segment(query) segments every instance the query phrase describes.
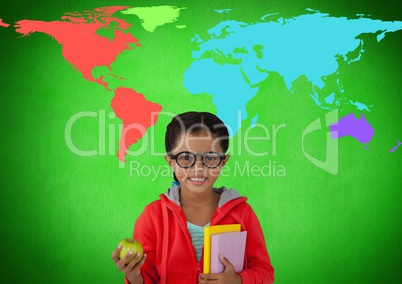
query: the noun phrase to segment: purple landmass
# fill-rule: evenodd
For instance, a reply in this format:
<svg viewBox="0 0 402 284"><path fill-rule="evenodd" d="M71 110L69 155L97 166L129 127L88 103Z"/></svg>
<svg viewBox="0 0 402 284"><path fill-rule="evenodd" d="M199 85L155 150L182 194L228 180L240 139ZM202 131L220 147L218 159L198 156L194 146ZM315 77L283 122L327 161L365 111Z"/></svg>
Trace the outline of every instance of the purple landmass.
<svg viewBox="0 0 402 284"><path fill-rule="evenodd" d="M397 146L393 147L390 151L391 153L395 151L398 147L402 146L402 141L401 143L398 139L397 141L398 142Z"/></svg>
<svg viewBox="0 0 402 284"><path fill-rule="evenodd" d="M337 139L346 136L351 136L356 139L361 143L369 143L374 135L374 129L366 120L363 114L362 114L360 119L356 118L353 113L343 117L336 123L329 126L331 133L333 139Z"/></svg>

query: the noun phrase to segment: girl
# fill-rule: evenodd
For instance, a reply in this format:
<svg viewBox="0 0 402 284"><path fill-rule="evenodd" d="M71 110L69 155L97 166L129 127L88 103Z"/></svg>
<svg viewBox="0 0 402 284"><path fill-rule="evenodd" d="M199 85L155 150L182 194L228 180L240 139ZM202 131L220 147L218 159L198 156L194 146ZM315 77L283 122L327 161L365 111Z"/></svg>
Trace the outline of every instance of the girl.
<svg viewBox="0 0 402 284"><path fill-rule="evenodd" d="M175 181L165 194L160 194L160 199L149 204L137 220L135 225L133 237L143 244L144 255L141 261L136 264L139 254L128 265L124 265L131 256L130 254L120 260L116 257L121 248L117 248L111 256L119 270L125 273L125 284L160 283L179 284L214 283L237 284L272 283L274 279L274 271L268 255L262 230L258 220L250 205L246 203L246 198L239 195L237 191L223 187L215 189L213 186L219 175L223 166L227 163L229 156L225 154L228 148L228 141L229 137L227 128L219 118L212 114L205 112L187 112L174 117L167 127L165 142L166 154L165 158L172 169ZM216 274L202 274L203 266L203 228L211 225L234 224L241 224L241 231L248 231L243 272L236 273L230 262L221 255L221 260L226 268L224 272Z"/></svg>

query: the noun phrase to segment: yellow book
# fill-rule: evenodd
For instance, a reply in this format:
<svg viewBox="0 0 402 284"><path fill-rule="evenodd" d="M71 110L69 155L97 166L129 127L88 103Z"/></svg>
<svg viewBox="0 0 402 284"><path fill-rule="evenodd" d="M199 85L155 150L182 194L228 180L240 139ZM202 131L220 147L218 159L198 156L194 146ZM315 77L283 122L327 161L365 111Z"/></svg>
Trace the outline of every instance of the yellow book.
<svg viewBox="0 0 402 284"><path fill-rule="evenodd" d="M204 258L203 273L205 274L209 274L210 272L211 266L211 235L216 234L230 232L240 232L241 228L241 224L230 224L226 225L220 225L205 227L204 230Z"/></svg>

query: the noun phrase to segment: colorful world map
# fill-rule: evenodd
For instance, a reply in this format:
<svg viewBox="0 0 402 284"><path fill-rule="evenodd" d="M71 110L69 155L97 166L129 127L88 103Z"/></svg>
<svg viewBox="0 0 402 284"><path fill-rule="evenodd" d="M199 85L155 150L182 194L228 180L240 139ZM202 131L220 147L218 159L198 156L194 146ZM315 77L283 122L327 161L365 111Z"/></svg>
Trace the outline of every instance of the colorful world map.
<svg viewBox="0 0 402 284"><path fill-rule="evenodd" d="M275 273L275 283L373 283L402 283L400 270L402 229L400 225L402 190L402 105L401 88L402 4L394 1L284 1L266 0L184 1L21 1L1 1L0 7L1 149L0 219L3 229L0 235L1 252L8 257L0 272L0 283L73 283L105 284L123 282L124 276L109 257L121 239L131 237L134 223L146 205L158 198L172 183L172 167L164 160L166 126L176 114L191 110L215 113L228 125L230 136L227 154L231 157L213 186L235 188L247 201L258 216Z"/></svg>
<svg viewBox="0 0 402 284"><path fill-rule="evenodd" d="M305 14L290 18L284 18L278 13L268 14L252 22L242 22L234 20L223 21L209 29L206 36L202 37L197 33L188 39L194 43L194 50L191 56L193 61L183 75L183 85L192 95L205 94L212 95L212 101L217 109L217 115L230 126L237 125L237 111L243 112L243 120L248 117L246 106L259 90L261 83L274 73L278 74L282 77L287 89L295 95L299 95L294 88L295 82L302 79L306 80L309 86L308 94L319 108L329 110L338 109L343 115L338 122L329 126L333 139L350 136L365 144L369 143L374 134L374 129L367 118L373 107L369 102L355 100L344 87L338 71L341 64L350 65L364 58L365 42L361 35L370 35L380 42L389 34L402 29L402 21L386 21L371 19L365 15L358 15L354 20L343 17L336 17L311 9L306 9ZM111 105L117 117L121 118L123 125L118 153L119 160L124 162L128 148L144 136L146 129L158 122L158 114L164 107L157 102L147 100L147 94L136 93L136 85L129 88L121 86L109 88L110 79L114 81L125 79L113 71L112 64L123 51L144 48L141 43L143 39L128 31L131 25L129 21L121 19L121 15L131 15L139 18L143 29L150 33L154 32L158 27L169 24L184 30L187 25L177 22L186 7L164 6L140 7L113 6L98 8L82 12L68 12L58 20L48 22L28 19L17 21L13 27L22 36L28 36L34 33L45 33L62 45L62 55L71 65L73 69L81 73L84 79L101 85L114 94ZM12 28L6 19L0 19L0 26L4 28ZM347 111L352 107L361 112L360 118L354 114ZM231 9L214 10L217 14L230 13ZM258 120L258 114L251 118L254 125ZM400 146L399 142L390 152L394 151ZM232 126L234 136L238 129ZM143 127L143 131L133 125Z"/></svg>

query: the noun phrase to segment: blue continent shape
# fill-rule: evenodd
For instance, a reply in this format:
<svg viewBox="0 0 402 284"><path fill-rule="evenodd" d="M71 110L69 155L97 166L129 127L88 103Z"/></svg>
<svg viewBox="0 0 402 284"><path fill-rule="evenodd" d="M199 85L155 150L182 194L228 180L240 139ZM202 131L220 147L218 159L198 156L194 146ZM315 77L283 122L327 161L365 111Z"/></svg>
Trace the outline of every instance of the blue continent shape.
<svg viewBox="0 0 402 284"><path fill-rule="evenodd" d="M355 19L349 19L345 17L332 17L328 14L308 9L308 13L291 18L283 18L276 14L267 14L254 23L246 23L233 20L221 22L209 30L207 39L202 39L197 33L191 40L197 44L197 49L192 52L193 61L188 69L184 72L183 85L192 94L210 94L217 109L217 115L223 119L232 130L233 137L238 130L240 116L243 121L247 116L246 105L257 93L259 89L259 84L267 78L271 72L276 72L282 76L288 90L294 94L293 82L301 76L305 76L312 86L310 96L318 106L324 109L342 108L342 105L352 104L359 110L370 111L370 106L339 96L345 94L340 79L337 79L337 88L331 96L324 98L320 97L318 93L325 85L325 78L330 75L337 74L340 59L349 64L360 60L364 51L364 41L358 37L362 34L373 34L378 42L382 40L387 33L402 30L402 21L384 21L365 18L361 15ZM351 53L356 54L354 58L349 58Z"/></svg>

